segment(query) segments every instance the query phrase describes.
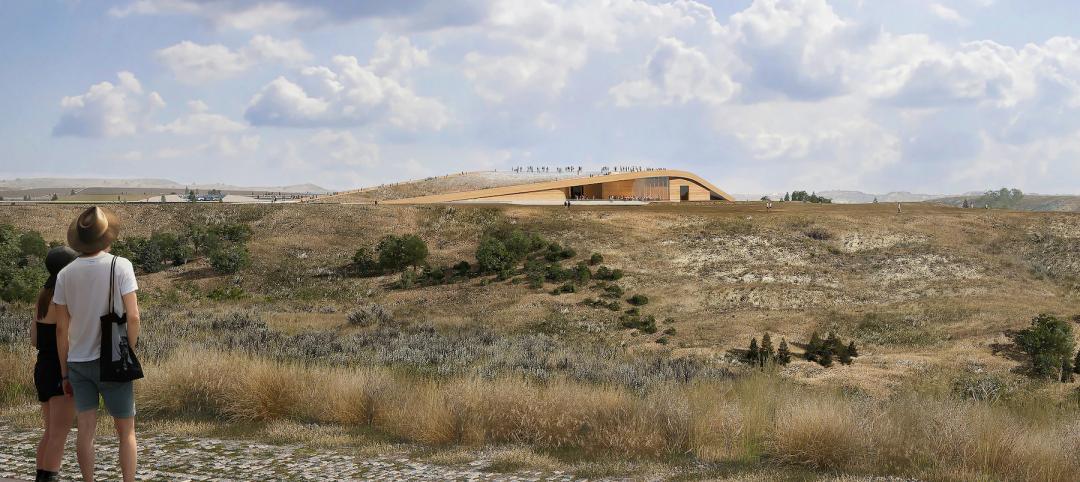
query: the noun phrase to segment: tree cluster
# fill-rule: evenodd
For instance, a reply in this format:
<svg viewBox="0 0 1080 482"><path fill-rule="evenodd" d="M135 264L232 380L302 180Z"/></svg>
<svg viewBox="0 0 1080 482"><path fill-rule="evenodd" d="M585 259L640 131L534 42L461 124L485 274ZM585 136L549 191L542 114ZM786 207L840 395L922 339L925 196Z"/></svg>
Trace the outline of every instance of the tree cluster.
<svg viewBox="0 0 1080 482"><path fill-rule="evenodd" d="M986 207L1004 209L1009 209L1014 207L1024 198L1024 193L1020 190L1015 188L1011 189L1002 187L998 190L989 190L969 204L970 207Z"/></svg>
<svg viewBox="0 0 1080 482"><path fill-rule="evenodd" d="M830 332L825 340L822 340L817 332L814 332L807 343L804 358L809 361L815 362L825 367L833 366L834 361L838 361L842 364L849 365L853 363L853 359L859 356L855 342L851 341L846 346L834 333Z"/></svg>
<svg viewBox="0 0 1080 482"><path fill-rule="evenodd" d="M745 361L753 365L764 367L770 364L787 365L791 359L791 353L786 340L782 338L778 347L774 350L773 344L770 334L766 332L762 337L760 346L756 338L752 338L745 356Z"/></svg>
<svg viewBox="0 0 1080 482"><path fill-rule="evenodd" d="M21 301L32 302L48 276L43 261L49 247L37 231L21 231L9 225L0 225L0 299L7 301Z"/></svg>
<svg viewBox="0 0 1080 482"><path fill-rule="evenodd" d="M250 264L250 255L246 246L252 234L250 227L242 223L220 222L207 223L203 222L192 222L185 225L179 234L162 232L153 233L150 237L128 237L117 240L112 247L111 253L130 259L136 269L146 273L158 272L169 266L181 266L201 256L205 256L214 271L223 274L235 273Z"/></svg>
<svg viewBox="0 0 1080 482"><path fill-rule="evenodd" d="M801 191L794 191L789 194L785 192L784 201L806 202L813 203L832 203L831 199L816 195L816 193L809 193L799 190Z"/></svg>

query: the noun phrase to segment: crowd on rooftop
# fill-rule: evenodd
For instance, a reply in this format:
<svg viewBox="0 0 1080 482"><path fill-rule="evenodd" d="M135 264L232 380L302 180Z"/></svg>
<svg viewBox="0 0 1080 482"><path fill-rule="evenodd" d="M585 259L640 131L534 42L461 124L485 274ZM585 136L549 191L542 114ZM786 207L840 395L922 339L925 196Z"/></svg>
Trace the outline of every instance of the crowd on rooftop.
<svg viewBox="0 0 1080 482"><path fill-rule="evenodd" d="M512 168L512 172L517 173L532 173L581 174L584 169L582 166L533 166L520 166ZM629 165L614 165L610 166L602 166L599 172L603 174L641 172L658 170L662 170L667 168L659 168Z"/></svg>

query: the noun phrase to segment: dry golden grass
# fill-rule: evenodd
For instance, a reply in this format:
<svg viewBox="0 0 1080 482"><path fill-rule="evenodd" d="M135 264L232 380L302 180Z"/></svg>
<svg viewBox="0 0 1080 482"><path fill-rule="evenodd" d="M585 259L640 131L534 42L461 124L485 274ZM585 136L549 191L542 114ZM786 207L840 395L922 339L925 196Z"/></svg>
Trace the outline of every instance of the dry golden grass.
<svg viewBox="0 0 1080 482"><path fill-rule="evenodd" d="M331 440L344 435L332 428L313 428L304 421L366 427L399 440L443 447L478 447L517 444L529 450L503 454L505 466L546 466L552 461L532 450L569 450L634 457L664 457L689 453L699 460L755 465L767 460L834 473L898 474L943 480L998 479L1066 482L1079 470L1080 423L1074 421L1075 411L1046 403L1042 411L961 400L928 392L878 400L848 397L833 391L801 387L774 375L760 374L729 382L663 386L641 395L617 388L558 381L540 385L510 378L487 380L469 378L441 381L395 375L383 370L350 371L314 366L301 366L206 352L189 352L153 369L138 391L141 410L156 417L184 415L191 408L161 399L196 400L214 398L216 415L234 420L271 422L265 434L283 440ZM194 387L192 395L163 390L164 386ZM241 384L221 384L220 372L235 380L252 380ZM195 363L203 369L193 374L187 370Z"/></svg>
<svg viewBox="0 0 1080 482"><path fill-rule="evenodd" d="M773 374L758 374L733 381L662 386L640 394L617 388L560 381L538 384L510 378L435 380L399 375L380 369L349 370L275 362L244 356L201 351L182 352L160 365L147 366L149 376L136 387L140 413L180 434L203 432L206 419L260 424L259 439L324 446L343 446L353 440L355 427L398 440L440 447L511 447L497 450L493 459L506 469L556 467L559 461L537 451L573 451L600 456L660 458L690 454L699 460L762 468L767 461L829 473L901 475L936 480L988 480L1071 481L1080 470L1080 427L1075 406L1023 401L1017 405L966 401L930 391L914 391L889 399L867 399L793 384ZM27 352L7 350L0 352L0 386L8 387L27 380Z"/></svg>

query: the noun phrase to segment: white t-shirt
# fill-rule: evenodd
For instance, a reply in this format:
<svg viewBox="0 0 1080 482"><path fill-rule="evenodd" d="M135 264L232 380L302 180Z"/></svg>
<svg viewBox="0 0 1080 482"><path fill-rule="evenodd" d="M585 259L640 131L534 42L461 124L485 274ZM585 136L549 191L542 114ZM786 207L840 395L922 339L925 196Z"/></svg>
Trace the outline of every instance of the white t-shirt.
<svg viewBox="0 0 1080 482"><path fill-rule="evenodd" d="M101 317L108 313L109 275L113 255L103 252L91 257L79 257L62 269L58 275L54 293L53 302L59 305L66 305L71 317L68 337L69 343L68 362L82 362L98 360L100 356ZM115 269L115 283L113 295L115 309L118 314L124 314L123 303L121 297L138 289L132 263L123 257L117 257Z"/></svg>

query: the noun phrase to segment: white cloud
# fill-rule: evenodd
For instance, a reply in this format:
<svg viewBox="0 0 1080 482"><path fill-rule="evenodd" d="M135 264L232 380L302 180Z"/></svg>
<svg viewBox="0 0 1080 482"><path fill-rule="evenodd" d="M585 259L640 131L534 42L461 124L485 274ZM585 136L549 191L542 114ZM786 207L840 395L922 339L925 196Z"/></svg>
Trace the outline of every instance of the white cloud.
<svg viewBox="0 0 1080 482"><path fill-rule="evenodd" d="M221 44L201 45L186 40L156 52L157 59L171 70L179 80L190 83L199 83L233 77L262 62L274 62L288 65L301 63L312 58L299 40L280 41L265 35L257 35L251 39L248 45L235 51Z"/></svg>
<svg viewBox="0 0 1080 482"><path fill-rule="evenodd" d="M369 62L372 71L377 75L395 78L399 78L403 74L416 68L427 66L430 62L427 51L416 48L407 37L391 37L383 34L378 40L373 54Z"/></svg>
<svg viewBox="0 0 1080 482"><path fill-rule="evenodd" d="M244 116L252 125L267 125L303 127L356 126L378 121L403 130L440 130L448 123L449 117L446 109L438 100L421 97L394 79L376 74L372 66L362 66L355 57L338 55L332 59L332 67L309 67L301 70L299 78L295 82L280 76L264 87L250 102Z"/></svg>
<svg viewBox="0 0 1080 482"><path fill-rule="evenodd" d="M739 87L725 72L723 68L715 66L705 54L697 49L686 45L677 38L666 37L661 39L643 67L643 79L625 82L615 86L610 91L617 105L626 106L638 103L651 103L666 104L685 103L696 100L708 103L722 103L730 99Z"/></svg>
<svg viewBox="0 0 1080 482"><path fill-rule="evenodd" d="M932 14L942 20L960 25L966 25L970 23L969 20L964 17L956 10L940 3L932 3L929 8Z"/></svg>
<svg viewBox="0 0 1080 482"><path fill-rule="evenodd" d="M219 114L208 113L208 105L201 101L196 100L188 102L190 113L169 123L156 127L155 131L159 132L182 135L200 135L230 133L242 131L246 128L244 124L237 122Z"/></svg>
<svg viewBox="0 0 1080 482"><path fill-rule="evenodd" d="M166 104L157 92L144 93L142 86L135 76L131 72L122 71L117 74L118 81L115 85L107 81L92 85L86 93L76 96L65 97L61 100L62 116L51 132L54 136L111 137L133 135L148 125L150 116Z"/></svg>

